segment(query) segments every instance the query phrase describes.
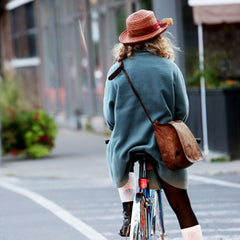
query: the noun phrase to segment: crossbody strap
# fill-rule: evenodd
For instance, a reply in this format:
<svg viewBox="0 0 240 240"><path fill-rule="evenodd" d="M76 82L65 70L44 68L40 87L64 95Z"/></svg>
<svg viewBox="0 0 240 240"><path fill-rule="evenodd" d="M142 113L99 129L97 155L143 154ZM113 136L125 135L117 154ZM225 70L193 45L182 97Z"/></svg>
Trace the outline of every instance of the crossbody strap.
<svg viewBox="0 0 240 240"><path fill-rule="evenodd" d="M120 61L120 65L124 73L125 74L128 81L132 89L139 101L146 114L148 118L151 123L152 125L153 123L153 122L146 109L138 93L134 87L129 77L129 76L126 71L124 67L124 65L122 61Z"/></svg>

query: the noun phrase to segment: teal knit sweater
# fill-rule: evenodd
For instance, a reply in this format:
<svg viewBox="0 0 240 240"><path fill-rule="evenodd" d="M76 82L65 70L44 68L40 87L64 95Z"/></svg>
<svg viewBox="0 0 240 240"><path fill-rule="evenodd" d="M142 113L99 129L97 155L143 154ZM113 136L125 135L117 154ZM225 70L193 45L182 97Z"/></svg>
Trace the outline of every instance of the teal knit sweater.
<svg viewBox="0 0 240 240"><path fill-rule="evenodd" d="M161 156L156 143L152 125L146 115L137 98L133 92L123 71L112 80L106 80L104 96L104 116L107 124L112 133L107 149L107 159L110 175L113 182L116 187L120 187L124 185L128 179L130 153L139 150L143 150L151 154L157 162L157 172L162 179L173 186L184 189L187 189L187 170L172 171L166 168L161 160ZM142 51L135 54L130 58L124 60L124 66L134 86L138 92L147 110L153 121L157 120L162 123L177 119L185 121L188 115L189 106L184 79L177 65L172 61L152 54L146 51ZM115 63L109 70L108 76L116 70L120 63Z"/></svg>

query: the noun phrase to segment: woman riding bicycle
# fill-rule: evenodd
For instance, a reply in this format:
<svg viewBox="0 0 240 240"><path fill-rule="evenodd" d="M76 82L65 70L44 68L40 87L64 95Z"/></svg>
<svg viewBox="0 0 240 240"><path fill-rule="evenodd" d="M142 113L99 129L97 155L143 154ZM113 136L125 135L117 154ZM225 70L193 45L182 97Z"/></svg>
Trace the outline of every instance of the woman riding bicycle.
<svg viewBox="0 0 240 240"><path fill-rule="evenodd" d="M187 170L183 169L175 171L170 170L164 166L155 138L152 126L149 121L131 88L123 72L118 71L119 63L117 62L120 58L124 63L124 66L129 75L131 80L140 96L152 119L164 123L174 120L181 120L186 121L189 109L188 101L184 79L180 70L174 62L174 51L169 40L161 34L172 24L169 19L165 19L159 22L152 11L143 10L139 10L128 17L126 21L127 30L122 33L119 38L121 43L115 48L115 62L109 71L108 76L114 74L117 76L112 80L106 80L104 99L104 114L107 125L112 132L111 138L107 150L107 159L111 177L114 184L118 189L123 208L123 212L124 216L123 225L120 231L120 236L128 236L129 234L133 201L135 193L135 179L133 171L133 165L130 159L131 153L137 151L144 151L151 155L156 162L156 170L158 174L160 182L170 205L177 216L184 240L202 240L201 228L191 207L187 191Z"/></svg>

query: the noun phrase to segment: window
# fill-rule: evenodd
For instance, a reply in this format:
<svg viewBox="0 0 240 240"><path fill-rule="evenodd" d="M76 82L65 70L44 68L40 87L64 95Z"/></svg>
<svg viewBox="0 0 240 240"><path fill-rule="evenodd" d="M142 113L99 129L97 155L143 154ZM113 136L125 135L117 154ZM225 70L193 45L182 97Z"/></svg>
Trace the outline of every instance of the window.
<svg viewBox="0 0 240 240"><path fill-rule="evenodd" d="M29 58L36 57L37 53L36 46L36 31L34 15L34 2L32 1L17 7L11 10L10 11L11 20L12 40L13 47L14 57L18 59L25 58Z"/></svg>

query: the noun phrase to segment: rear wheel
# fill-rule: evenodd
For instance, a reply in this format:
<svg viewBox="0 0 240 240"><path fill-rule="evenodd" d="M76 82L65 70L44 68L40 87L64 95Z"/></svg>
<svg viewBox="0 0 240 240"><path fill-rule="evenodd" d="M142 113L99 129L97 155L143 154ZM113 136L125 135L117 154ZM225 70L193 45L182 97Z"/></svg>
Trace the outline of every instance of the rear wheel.
<svg viewBox="0 0 240 240"><path fill-rule="evenodd" d="M148 240L148 218L146 202L145 196L141 193L137 193L136 196L133 207L131 224L130 233L130 240Z"/></svg>
<svg viewBox="0 0 240 240"><path fill-rule="evenodd" d="M151 233L152 235L151 239L153 240L155 239L159 239L163 240L166 234L165 233L164 225L163 220L163 212L162 201L161 190L157 190L153 192L152 199L152 229Z"/></svg>

